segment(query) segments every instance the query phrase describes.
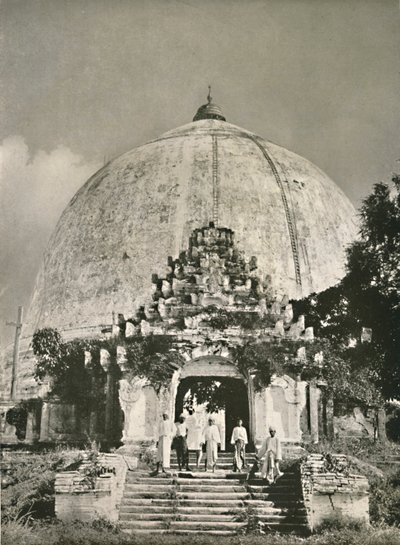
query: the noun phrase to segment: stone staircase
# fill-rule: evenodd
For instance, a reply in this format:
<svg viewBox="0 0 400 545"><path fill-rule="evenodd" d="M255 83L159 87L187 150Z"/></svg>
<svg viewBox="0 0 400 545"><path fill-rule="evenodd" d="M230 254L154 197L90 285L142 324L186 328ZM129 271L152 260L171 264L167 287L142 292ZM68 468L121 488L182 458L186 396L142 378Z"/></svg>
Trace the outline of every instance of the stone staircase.
<svg viewBox="0 0 400 545"><path fill-rule="evenodd" d="M171 465L171 473L150 477L148 472L140 471L128 471L124 493L120 508L119 519L122 530L132 533L154 533L231 535L245 530L248 524L260 524L264 532L293 532L297 534L307 534L306 515L301 495L299 475L288 471L274 486L265 485L257 474L248 482L246 473L232 473L232 453L221 453L216 473L202 471L178 472L174 454ZM249 467L253 465L254 455L247 455ZM191 468L195 466L193 456L190 460Z"/></svg>

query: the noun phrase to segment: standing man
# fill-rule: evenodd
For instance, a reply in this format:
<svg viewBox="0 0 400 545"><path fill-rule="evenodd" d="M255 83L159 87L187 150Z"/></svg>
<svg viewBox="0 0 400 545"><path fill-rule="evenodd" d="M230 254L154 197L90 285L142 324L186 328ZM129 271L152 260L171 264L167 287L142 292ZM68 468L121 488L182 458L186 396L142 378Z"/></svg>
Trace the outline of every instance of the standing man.
<svg viewBox="0 0 400 545"><path fill-rule="evenodd" d="M196 467L198 470L201 461L202 455L202 443L201 441L202 437L201 428L193 408L188 408L189 416L186 420L186 425L188 430L187 437L187 444L189 452L194 450L196 453Z"/></svg>
<svg viewBox="0 0 400 545"><path fill-rule="evenodd" d="M248 443L247 433L246 429L243 425L243 421L239 418L237 421L237 426L233 430L231 440L231 444L235 446L233 464L234 468L234 472L238 471L241 472L241 470L245 465L245 447Z"/></svg>
<svg viewBox="0 0 400 545"><path fill-rule="evenodd" d="M217 461L218 457L218 447L220 447L221 443L220 433L218 428L215 423L215 418L210 417L208 421L209 425L205 428L204 433L204 441L206 445L206 452L205 471L208 471L208 468L211 467L213 472L215 471Z"/></svg>
<svg viewBox="0 0 400 545"><path fill-rule="evenodd" d="M158 474L161 466L162 473L165 473L165 470L170 468L171 443L173 431L172 426L167 413L162 413L162 419L159 424L159 435L157 449L157 467L154 475Z"/></svg>
<svg viewBox="0 0 400 545"><path fill-rule="evenodd" d="M282 459L281 445L279 439L276 435L276 428L273 426L269 426L269 432L270 436L265 439L261 448L257 454L257 459L260 459L265 453L265 458L262 466L261 473L262 478L267 480L270 485L282 476L283 476L283 472L280 471L279 464Z"/></svg>
<svg viewBox="0 0 400 545"><path fill-rule="evenodd" d="M176 444L177 458L179 471L181 471L183 466L187 471L190 471L189 464L188 455L187 438L186 440L187 432L187 427L185 421L185 415L181 414L176 425Z"/></svg>

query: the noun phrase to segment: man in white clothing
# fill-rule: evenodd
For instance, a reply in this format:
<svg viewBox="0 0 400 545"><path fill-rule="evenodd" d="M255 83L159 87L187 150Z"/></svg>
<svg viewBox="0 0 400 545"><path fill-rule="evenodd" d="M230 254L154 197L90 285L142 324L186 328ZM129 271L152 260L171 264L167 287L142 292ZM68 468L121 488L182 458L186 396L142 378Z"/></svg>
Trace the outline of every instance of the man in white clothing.
<svg viewBox="0 0 400 545"><path fill-rule="evenodd" d="M187 431L187 444L189 452L194 450L196 453L196 468L198 469L201 461L202 455L202 434L201 427L195 414L195 410L192 408L188 408L189 415L186 420Z"/></svg>
<svg viewBox="0 0 400 545"><path fill-rule="evenodd" d="M276 435L276 427L270 426L269 430L270 436L265 439L261 448L257 454L257 459L261 459L265 453L265 458L262 466L261 473L262 478L267 480L270 485L284 474L279 469L279 463L282 459L281 445L279 439Z"/></svg>
<svg viewBox="0 0 400 545"><path fill-rule="evenodd" d="M233 464L234 468L234 472L238 471L241 472L241 470L245 465L245 447L248 443L247 433L246 429L243 425L242 419L241 421L240 417L237 421L237 426L233 430L231 440L231 444L235 446Z"/></svg>
<svg viewBox="0 0 400 545"><path fill-rule="evenodd" d="M157 449L157 466L155 474L159 474L160 466L164 474L166 469L169 469L170 465L171 443L173 431L173 427L170 421L167 413L163 413L162 418L159 424L159 435Z"/></svg>
<svg viewBox="0 0 400 545"><path fill-rule="evenodd" d="M190 470L189 465L189 460L187 444L187 433L188 429L185 420L186 420L185 415L181 414L176 425L176 435L175 433L176 441L176 446L178 467L181 472L182 467L188 471Z"/></svg>
<svg viewBox="0 0 400 545"><path fill-rule="evenodd" d="M218 457L218 448L221 443L220 433L218 427L216 426L214 418L210 417L208 421L209 425L205 428L204 433L203 441L206 445L206 453L205 470L206 472L210 466L214 473Z"/></svg>

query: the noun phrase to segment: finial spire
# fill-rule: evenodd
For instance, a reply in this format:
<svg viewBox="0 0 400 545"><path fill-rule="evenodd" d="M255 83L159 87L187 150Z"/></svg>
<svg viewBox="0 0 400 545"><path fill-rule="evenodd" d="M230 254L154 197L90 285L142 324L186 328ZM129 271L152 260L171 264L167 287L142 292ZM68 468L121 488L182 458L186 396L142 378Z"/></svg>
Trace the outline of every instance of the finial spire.
<svg viewBox="0 0 400 545"><path fill-rule="evenodd" d="M226 120L219 106L212 102L211 89L211 85L208 85L207 103L203 105L198 109L196 114L193 119L193 121L198 121L208 119L212 119L222 121L226 121Z"/></svg>

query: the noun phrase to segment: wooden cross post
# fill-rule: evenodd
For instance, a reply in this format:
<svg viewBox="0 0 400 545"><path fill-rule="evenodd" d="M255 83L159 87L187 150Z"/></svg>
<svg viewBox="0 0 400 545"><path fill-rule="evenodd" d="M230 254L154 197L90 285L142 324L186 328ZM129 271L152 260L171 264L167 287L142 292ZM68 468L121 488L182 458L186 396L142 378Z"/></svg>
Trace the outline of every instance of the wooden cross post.
<svg viewBox="0 0 400 545"><path fill-rule="evenodd" d="M17 372L19 352L19 344L22 327L23 311L23 307L19 305L18 309L17 322L6 322L6 326L7 325L15 327L15 335L13 355L12 371L11 386L11 400L15 400L16 395L17 377Z"/></svg>

